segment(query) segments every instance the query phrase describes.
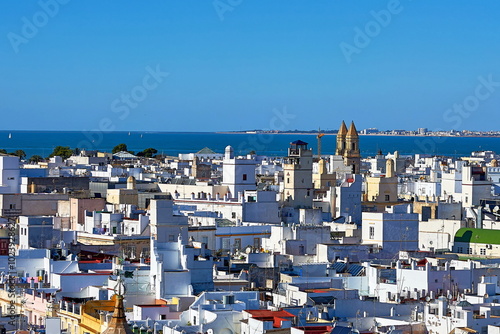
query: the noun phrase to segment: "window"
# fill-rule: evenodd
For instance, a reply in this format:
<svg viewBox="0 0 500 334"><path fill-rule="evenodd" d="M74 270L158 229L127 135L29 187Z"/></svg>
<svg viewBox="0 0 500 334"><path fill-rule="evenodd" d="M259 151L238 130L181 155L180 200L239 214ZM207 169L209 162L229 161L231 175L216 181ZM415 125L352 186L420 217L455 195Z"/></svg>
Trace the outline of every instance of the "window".
<svg viewBox="0 0 500 334"><path fill-rule="evenodd" d="M457 253L463 253L463 247L457 247Z"/></svg>
<svg viewBox="0 0 500 334"><path fill-rule="evenodd" d="M389 201L390 199L390 195L385 195L385 201Z"/></svg>
<svg viewBox="0 0 500 334"><path fill-rule="evenodd" d="M175 236L173 235L169 235L169 241L175 241L175 238L174 240Z"/></svg>
<svg viewBox="0 0 500 334"><path fill-rule="evenodd" d="M222 249L229 249L230 247L230 238L222 238Z"/></svg>
<svg viewBox="0 0 500 334"><path fill-rule="evenodd" d="M467 248L467 254L472 254L472 248Z"/></svg>
<svg viewBox="0 0 500 334"><path fill-rule="evenodd" d="M234 245L235 249L236 249L240 250L241 248L241 240L240 238L236 238L234 241Z"/></svg>
<svg viewBox="0 0 500 334"><path fill-rule="evenodd" d="M486 255L486 249L484 248L480 248L480 255Z"/></svg>
<svg viewBox="0 0 500 334"><path fill-rule="evenodd" d="M254 238L254 242L253 243L255 248L260 248L260 238Z"/></svg>
<svg viewBox="0 0 500 334"><path fill-rule="evenodd" d="M369 237L370 239L374 239L375 230L374 226L370 226L369 229Z"/></svg>
<svg viewBox="0 0 500 334"><path fill-rule="evenodd" d="M290 183L290 178L287 178L287 183Z"/></svg>
<svg viewBox="0 0 500 334"><path fill-rule="evenodd" d="M236 217L236 212L232 212L232 218L235 219Z"/></svg>
<svg viewBox="0 0 500 334"><path fill-rule="evenodd" d="M247 179L247 174L243 174L242 177L243 181L246 181Z"/></svg>

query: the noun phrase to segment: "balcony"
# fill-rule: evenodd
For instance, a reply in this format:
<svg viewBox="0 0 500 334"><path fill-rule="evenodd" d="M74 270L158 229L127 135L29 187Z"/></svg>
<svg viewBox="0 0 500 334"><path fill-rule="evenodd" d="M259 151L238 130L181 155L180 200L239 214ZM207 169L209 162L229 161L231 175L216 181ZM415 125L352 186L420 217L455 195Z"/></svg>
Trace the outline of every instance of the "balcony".
<svg viewBox="0 0 500 334"><path fill-rule="evenodd" d="M21 215L22 214L22 210L20 209L2 209L0 212L0 216L5 217L16 217Z"/></svg>

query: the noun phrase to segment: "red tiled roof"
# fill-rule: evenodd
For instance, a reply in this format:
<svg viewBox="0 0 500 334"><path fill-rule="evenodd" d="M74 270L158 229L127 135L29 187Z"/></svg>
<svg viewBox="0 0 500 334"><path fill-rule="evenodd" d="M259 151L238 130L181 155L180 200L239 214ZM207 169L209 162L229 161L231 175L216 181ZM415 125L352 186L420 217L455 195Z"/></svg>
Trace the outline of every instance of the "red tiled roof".
<svg viewBox="0 0 500 334"><path fill-rule="evenodd" d="M280 317L285 318L294 317L294 315L284 310L275 311L265 310L245 310L245 312L249 313L252 317L257 318L269 318Z"/></svg>
<svg viewBox="0 0 500 334"><path fill-rule="evenodd" d="M308 326L303 328L299 328L302 329L304 334L330 334L333 328L334 327L327 325L323 326Z"/></svg>

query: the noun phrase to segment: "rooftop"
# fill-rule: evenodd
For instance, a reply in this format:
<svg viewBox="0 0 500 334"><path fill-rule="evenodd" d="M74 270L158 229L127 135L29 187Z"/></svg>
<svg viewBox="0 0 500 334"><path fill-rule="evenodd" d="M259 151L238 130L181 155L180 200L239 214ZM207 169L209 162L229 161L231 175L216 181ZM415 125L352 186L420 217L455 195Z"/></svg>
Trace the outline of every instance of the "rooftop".
<svg viewBox="0 0 500 334"><path fill-rule="evenodd" d="M456 233L454 238L454 242L474 243L485 244L500 244L500 230L490 230L470 228L460 228Z"/></svg>

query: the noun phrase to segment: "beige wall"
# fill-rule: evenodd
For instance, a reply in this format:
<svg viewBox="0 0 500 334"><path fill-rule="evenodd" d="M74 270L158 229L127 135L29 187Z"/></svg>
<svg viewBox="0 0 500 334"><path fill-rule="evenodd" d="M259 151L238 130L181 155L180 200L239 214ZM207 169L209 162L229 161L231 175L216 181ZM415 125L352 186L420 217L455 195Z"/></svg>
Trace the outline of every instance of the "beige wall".
<svg viewBox="0 0 500 334"><path fill-rule="evenodd" d="M138 194L137 190L133 189L108 189L107 192L107 196L106 198L107 202L114 204L129 204L138 205Z"/></svg>
<svg viewBox="0 0 500 334"><path fill-rule="evenodd" d="M367 195L366 199L370 202L395 202L398 200L397 195L397 177L366 177L366 191ZM385 199L388 194L389 198Z"/></svg>
<svg viewBox="0 0 500 334"><path fill-rule="evenodd" d="M103 198L87 198L83 199L77 198L70 198L70 217L72 229L77 230L77 224L83 225L85 217L85 210L90 211L100 211L105 208L106 200Z"/></svg>

